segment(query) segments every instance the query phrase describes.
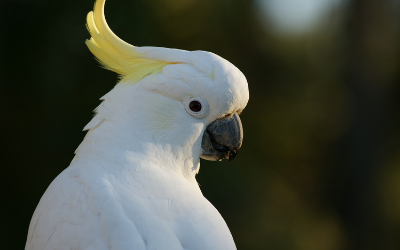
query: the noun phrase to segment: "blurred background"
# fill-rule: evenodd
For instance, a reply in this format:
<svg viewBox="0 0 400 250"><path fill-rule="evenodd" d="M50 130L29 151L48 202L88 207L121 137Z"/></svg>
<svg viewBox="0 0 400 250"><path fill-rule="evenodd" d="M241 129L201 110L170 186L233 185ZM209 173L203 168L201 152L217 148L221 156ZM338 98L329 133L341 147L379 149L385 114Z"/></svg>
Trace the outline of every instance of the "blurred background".
<svg viewBox="0 0 400 250"><path fill-rule="evenodd" d="M198 180L204 194L225 218L239 249L304 250L399 250L400 244L400 0L394 0L108 0L106 6L106 17L112 30L125 41L138 46L153 46L212 51L235 64L247 77L250 90L250 102L241 116L245 132L243 148L233 163L202 162ZM85 16L93 8L94 0L51 1L47 0L0 0L0 38L1 172L0 240L2 249L23 249L31 216L40 198L50 183L72 160L74 151L84 137L82 130L92 117L92 110L99 105L99 98L110 90L117 81L116 75L99 67L84 43L89 36L85 26Z"/></svg>

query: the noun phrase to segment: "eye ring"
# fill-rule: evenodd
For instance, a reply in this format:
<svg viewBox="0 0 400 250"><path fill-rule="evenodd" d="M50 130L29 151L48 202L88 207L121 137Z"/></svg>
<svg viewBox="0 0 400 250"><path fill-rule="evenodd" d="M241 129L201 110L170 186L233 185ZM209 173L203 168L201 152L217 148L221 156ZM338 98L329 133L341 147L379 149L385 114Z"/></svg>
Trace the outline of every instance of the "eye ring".
<svg viewBox="0 0 400 250"><path fill-rule="evenodd" d="M196 97L194 98L190 98L185 101L184 102L184 106L186 111L191 115L196 118L202 118L206 116L208 112L208 103L204 100L202 98Z"/></svg>

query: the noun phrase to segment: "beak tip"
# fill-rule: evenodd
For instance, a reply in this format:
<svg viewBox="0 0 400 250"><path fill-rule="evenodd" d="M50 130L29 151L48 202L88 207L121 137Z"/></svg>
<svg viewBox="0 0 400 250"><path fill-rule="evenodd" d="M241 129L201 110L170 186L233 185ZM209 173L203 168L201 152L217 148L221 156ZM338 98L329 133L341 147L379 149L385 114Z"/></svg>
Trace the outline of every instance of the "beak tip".
<svg viewBox="0 0 400 250"><path fill-rule="evenodd" d="M230 150L229 153L228 158L228 162L230 162L236 157L237 153L238 152L234 150Z"/></svg>

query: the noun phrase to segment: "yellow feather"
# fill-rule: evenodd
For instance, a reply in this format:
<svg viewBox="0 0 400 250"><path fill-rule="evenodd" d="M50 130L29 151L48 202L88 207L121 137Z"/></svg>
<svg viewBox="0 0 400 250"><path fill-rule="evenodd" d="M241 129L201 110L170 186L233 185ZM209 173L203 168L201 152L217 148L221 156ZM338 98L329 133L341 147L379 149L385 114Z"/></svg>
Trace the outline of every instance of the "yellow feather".
<svg viewBox="0 0 400 250"><path fill-rule="evenodd" d="M132 58L127 66L128 66L127 73L127 74L122 77L123 80L129 83L135 83L139 81L145 77L152 74L160 73L166 65L173 64L173 63L161 61L147 59L138 57L139 58Z"/></svg>
<svg viewBox="0 0 400 250"><path fill-rule="evenodd" d="M135 50L132 48L135 46L133 46L128 43L127 43L114 34L110 28L109 27L105 19L104 11L105 1L107 0L97 0L94 7L94 18L96 26L100 33L104 36L107 41L111 42L114 47L123 54L129 55L134 57L138 57L139 56Z"/></svg>
<svg viewBox="0 0 400 250"><path fill-rule="evenodd" d="M121 66L119 65L114 61L99 47L98 47L96 43L95 43L91 40L86 40L86 42L85 42L89 49L92 53L96 57L103 67L107 69L115 72L119 74L123 74L124 73L118 70Z"/></svg>
<svg viewBox="0 0 400 250"><path fill-rule="evenodd" d="M104 8L105 0L99 0L95 2L94 12L89 12L87 16L87 27L91 35L91 39L86 41L88 48L104 67L119 74L124 83L134 84L145 77L152 74L160 73L165 66L174 63L162 61L144 58L136 52L133 46L123 41L114 34L109 27L105 19L104 12Z"/></svg>

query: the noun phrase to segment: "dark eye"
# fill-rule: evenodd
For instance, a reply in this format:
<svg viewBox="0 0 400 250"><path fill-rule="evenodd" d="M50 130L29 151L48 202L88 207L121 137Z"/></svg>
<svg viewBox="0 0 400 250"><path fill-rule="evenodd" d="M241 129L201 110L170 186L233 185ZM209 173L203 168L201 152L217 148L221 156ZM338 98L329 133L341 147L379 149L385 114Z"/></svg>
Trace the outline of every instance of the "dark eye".
<svg viewBox="0 0 400 250"><path fill-rule="evenodd" d="M196 100L192 101L191 101L189 105L190 110L195 111L193 112L197 112L201 111L202 107L201 103L198 101L194 101Z"/></svg>

